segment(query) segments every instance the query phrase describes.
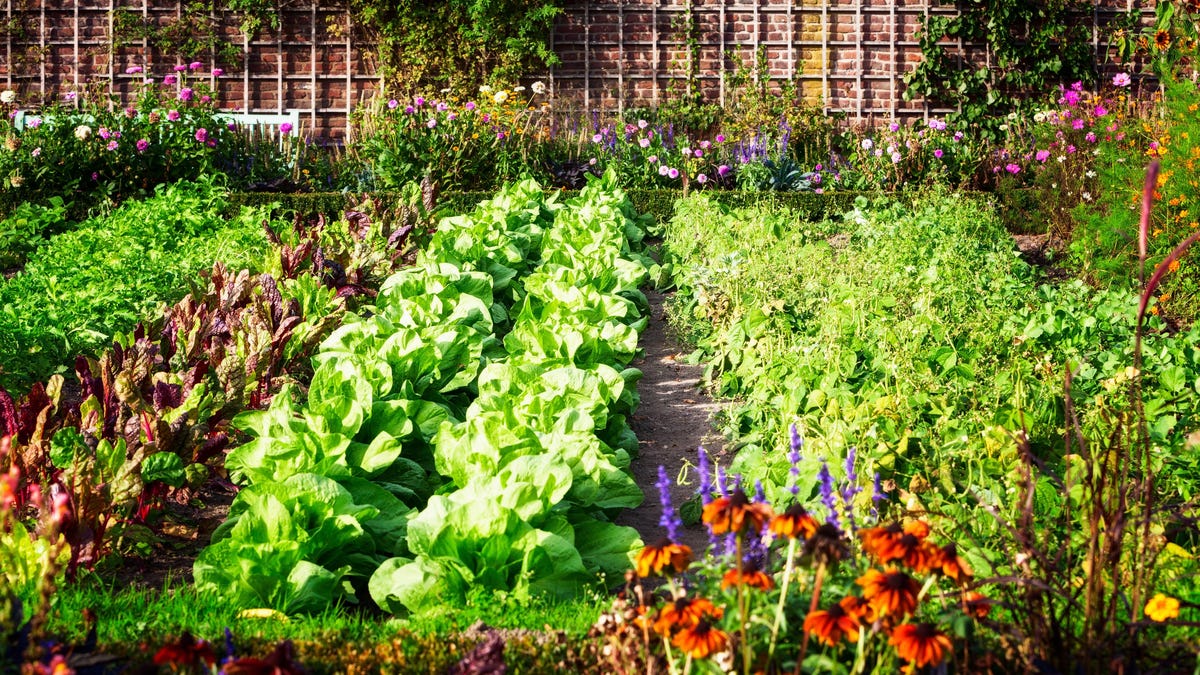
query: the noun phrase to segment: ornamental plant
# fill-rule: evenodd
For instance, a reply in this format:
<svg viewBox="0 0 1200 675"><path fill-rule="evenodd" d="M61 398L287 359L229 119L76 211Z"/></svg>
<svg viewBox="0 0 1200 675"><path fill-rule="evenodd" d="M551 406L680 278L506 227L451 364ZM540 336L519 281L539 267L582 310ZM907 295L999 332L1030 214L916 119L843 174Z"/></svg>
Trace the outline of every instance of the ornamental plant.
<svg viewBox="0 0 1200 675"><path fill-rule="evenodd" d="M975 590L970 569L953 542L934 535L930 523L920 518L882 519L877 508L889 500L878 482L869 499L857 485L853 452L847 462L848 480L837 485L826 467L822 472L822 507L812 513L798 498L802 440L793 426L790 458L793 464L791 489L775 506L765 500L760 486L749 496L738 478L711 469L711 460L701 447L698 463L703 522L710 539L706 555L693 567L693 549L679 542L681 524L669 499L667 476L660 467L660 494L667 537L641 550L621 604L635 617L618 629L603 617L595 632L610 640L614 668L624 668L623 658L651 670L664 669L670 672L801 672L830 668L859 673L937 667L953 660L960 669L973 664L972 640L978 621L988 615L991 603ZM661 576L666 585L654 591L648 581Z"/></svg>

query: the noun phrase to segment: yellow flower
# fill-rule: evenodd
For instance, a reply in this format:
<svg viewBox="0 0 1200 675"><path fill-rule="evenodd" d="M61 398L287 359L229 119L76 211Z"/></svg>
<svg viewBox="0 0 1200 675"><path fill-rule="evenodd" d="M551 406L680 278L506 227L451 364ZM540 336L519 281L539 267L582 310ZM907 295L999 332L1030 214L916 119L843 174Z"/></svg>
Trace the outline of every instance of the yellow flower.
<svg viewBox="0 0 1200 675"><path fill-rule="evenodd" d="M1177 599L1158 593L1148 602L1145 608L1145 613L1152 621L1161 622L1178 617L1180 608L1180 603Z"/></svg>

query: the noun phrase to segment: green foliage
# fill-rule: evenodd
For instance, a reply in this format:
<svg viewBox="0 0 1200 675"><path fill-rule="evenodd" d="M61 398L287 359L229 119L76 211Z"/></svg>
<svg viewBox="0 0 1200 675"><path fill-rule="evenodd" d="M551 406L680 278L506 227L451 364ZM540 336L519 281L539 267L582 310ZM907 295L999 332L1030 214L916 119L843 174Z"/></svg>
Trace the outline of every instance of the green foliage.
<svg viewBox="0 0 1200 675"><path fill-rule="evenodd" d="M1087 23L1076 18L1091 5L1077 0L988 0L975 3L957 3L958 13L929 15L923 20L919 38L923 59L905 77L907 99L921 96L961 110L954 116L969 124L994 127L1005 113L1026 108L1030 99L1046 91L1051 85L1091 79L1094 56ZM987 45L992 66L975 63L959 64L956 43L960 41Z"/></svg>
<svg viewBox="0 0 1200 675"><path fill-rule="evenodd" d="M221 192L210 181L161 187L146 202L131 202L109 215L90 220L42 245L29 259L23 271L0 284L0 330L7 336L0 344L0 386L18 389L61 370L72 356L108 345L116 334L130 330L164 302L173 302L187 292L189 282L219 259L239 268L259 259L267 246L261 223L266 211L247 209L230 221L221 216L226 206Z"/></svg>
<svg viewBox="0 0 1200 675"><path fill-rule="evenodd" d="M42 206L29 202L22 202L7 217L0 221L0 270L22 264L29 252L35 249L66 222L68 205L56 194L48 200L48 205Z"/></svg>

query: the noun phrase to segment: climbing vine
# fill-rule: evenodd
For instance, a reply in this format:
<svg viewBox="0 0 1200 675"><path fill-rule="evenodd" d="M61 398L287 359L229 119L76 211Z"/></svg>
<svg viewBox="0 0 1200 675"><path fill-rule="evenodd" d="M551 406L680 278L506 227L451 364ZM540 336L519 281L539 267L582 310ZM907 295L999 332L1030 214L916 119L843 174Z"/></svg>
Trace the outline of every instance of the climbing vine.
<svg viewBox="0 0 1200 675"><path fill-rule="evenodd" d="M970 123L980 123L1035 102L1049 85L1093 79L1094 63L1090 26L1082 19L1090 17L1092 3L1079 0L958 0L958 15L931 15L924 18L918 35L919 45L924 58L905 78L907 100L920 96L959 109L958 117ZM991 63L962 62L958 50L959 41L987 47Z"/></svg>

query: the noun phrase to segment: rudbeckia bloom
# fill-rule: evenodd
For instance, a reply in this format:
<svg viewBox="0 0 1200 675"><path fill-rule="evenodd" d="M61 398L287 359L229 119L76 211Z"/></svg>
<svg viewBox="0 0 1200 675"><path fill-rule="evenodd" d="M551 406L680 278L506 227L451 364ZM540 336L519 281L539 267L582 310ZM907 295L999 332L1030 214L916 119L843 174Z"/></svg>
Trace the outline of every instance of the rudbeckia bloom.
<svg viewBox="0 0 1200 675"><path fill-rule="evenodd" d="M661 635L668 636L678 630L695 626L702 620L709 618L718 620L723 614L722 609L714 606L710 600L703 598L694 598L682 597L668 604L663 608L655 622L654 627L655 631Z"/></svg>
<svg viewBox="0 0 1200 675"><path fill-rule="evenodd" d="M843 532L834 523L826 522L818 527L815 533L805 543L804 551L806 555L811 555L819 561L828 564L844 559L849 556L849 549Z"/></svg>
<svg viewBox="0 0 1200 675"><path fill-rule="evenodd" d="M713 534L740 533L748 524L754 532L760 532L765 524L771 517L770 507L762 503L752 503L742 489L736 489L730 496L716 499L703 508L703 521L708 525Z"/></svg>
<svg viewBox="0 0 1200 675"><path fill-rule="evenodd" d="M847 610L846 606L849 599L852 606L857 607L854 601L858 599L851 596L825 610L817 610L809 613L803 624L803 629L829 646L835 646L844 638L848 638L851 642L858 640L859 628L859 618L852 612Z"/></svg>
<svg viewBox="0 0 1200 675"><path fill-rule="evenodd" d="M751 561L745 561L739 569L728 570L723 577L722 584L723 589L742 584L765 591L774 587L773 579L760 570L757 564Z"/></svg>
<svg viewBox="0 0 1200 675"><path fill-rule="evenodd" d="M776 536L790 538L810 538L815 534L818 527L816 520L799 504L794 504L782 514L775 517L771 520L769 527L770 532Z"/></svg>
<svg viewBox="0 0 1200 675"><path fill-rule="evenodd" d="M980 593L974 592L967 592L962 595L962 601L963 609L965 613L978 619L986 617L991 608L991 601Z"/></svg>
<svg viewBox="0 0 1200 675"><path fill-rule="evenodd" d="M918 667L940 663L952 646L950 638L928 622L918 624L903 624L892 630L890 643L895 646L898 655Z"/></svg>
<svg viewBox="0 0 1200 675"><path fill-rule="evenodd" d="M682 629L675 636L673 644L687 653L694 658L704 658L715 652L724 649L728 641L728 637L726 633L712 626L706 619L702 619L696 625Z"/></svg>
<svg viewBox="0 0 1200 675"><path fill-rule="evenodd" d="M1180 609L1180 604L1179 600L1165 595L1159 592L1148 602L1144 610L1147 617L1156 622L1161 622L1178 617Z"/></svg>
<svg viewBox="0 0 1200 675"><path fill-rule="evenodd" d="M890 566L884 571L870 569L855 582L863 588L863 596L880 616L900 616L911 614L917 606L918 584L911 576Z"/></svg>
<svg viewBox="0 0 1200 675"><path fill-rule="evenodd" d="M892 524L859 530L858 534L862 541L863 550L869 555L880 561L893 545L904 533L902 526L897 522Z"/></svg>
<svg viewBox="0 0 1200 675"><path fill-rule="evenodd" d="M689 546L675 543L664 537L654 545L646 546L638 554L636 560L636 571L638 576L644 578L661 573L665 568L670 567L677 573L685 572L692 558L692 552Z"/></svg>
<svg viewBox="0 0 1200 675"><path fill-rule="evenodd" d="M937 558L932 562L932 568L959 583L965 583L970 577L972 573L966 562L957 554L957 548L955 544L951 543L942 547L935 549Z"/></svg>

